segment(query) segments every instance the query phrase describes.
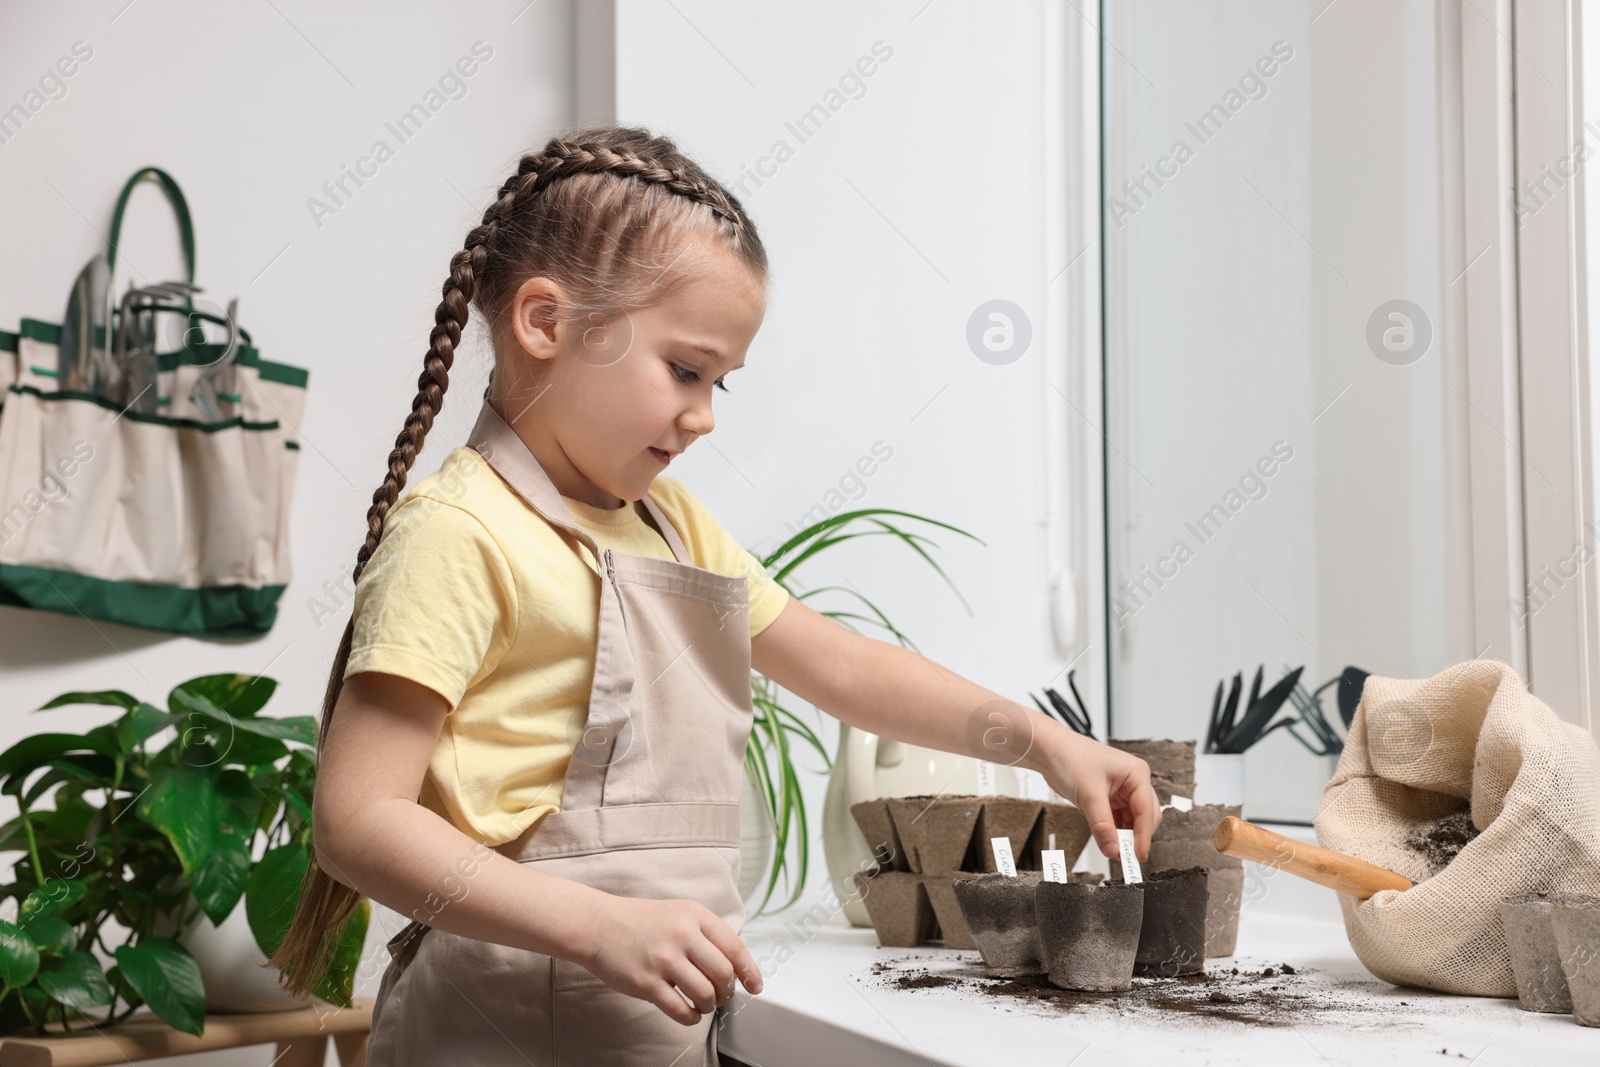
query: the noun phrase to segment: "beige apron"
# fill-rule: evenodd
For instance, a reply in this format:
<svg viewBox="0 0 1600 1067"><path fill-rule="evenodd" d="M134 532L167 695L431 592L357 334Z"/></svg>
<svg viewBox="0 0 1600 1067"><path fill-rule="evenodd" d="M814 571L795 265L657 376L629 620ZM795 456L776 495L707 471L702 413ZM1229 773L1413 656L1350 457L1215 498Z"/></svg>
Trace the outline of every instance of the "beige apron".
<svg viewBox="0 0 1600 1067"><path fill-rule="evenodd" d="M738 889L743 761L752 719L747 579L694 567L676 530L647 494L645 504L677 561L603 550L580 526L531 451L486 400L468 441L539 514L588 546L600 575L598 635L586 729L568 765L561 808L497 850L519 862L624 897L697 900L739 932L746 916ZM387 943L390 957L374 1006L368 1062L373 1067L449 1067L618 1065L625 1067L716 1067L717 1031L726 1007L684 1027L649 1002L612 990L576 962L458 935L413 921Z"/></svg>

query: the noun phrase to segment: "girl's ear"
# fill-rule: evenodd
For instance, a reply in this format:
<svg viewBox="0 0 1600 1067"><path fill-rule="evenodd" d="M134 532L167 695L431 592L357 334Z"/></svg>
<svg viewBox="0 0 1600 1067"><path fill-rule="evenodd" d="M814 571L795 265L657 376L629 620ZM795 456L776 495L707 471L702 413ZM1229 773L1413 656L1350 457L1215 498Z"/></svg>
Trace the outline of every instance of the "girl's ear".
<svg viewBox="0 0 1600 1067"><path fill-rule="evenodd" d="M552 359L557 351L562 326L558 310L569 302L563 288L547 277L533 277L524 281L512 298L510 321L515 336L522 349L537 359Z"/></svg>

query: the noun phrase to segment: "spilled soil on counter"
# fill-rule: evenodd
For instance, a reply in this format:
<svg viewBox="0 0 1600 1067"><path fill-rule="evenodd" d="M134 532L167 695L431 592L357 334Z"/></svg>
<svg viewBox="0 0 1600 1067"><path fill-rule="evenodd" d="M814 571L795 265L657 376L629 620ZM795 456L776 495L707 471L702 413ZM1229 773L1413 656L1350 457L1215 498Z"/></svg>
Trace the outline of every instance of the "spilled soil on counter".
<svg viewBox="0 0 1600 1067"><path fill-rule="evenodd" d="M1233 967L1168 978L1134 978L1131 990L1120 992L1082 992L1056 988L1042 974L1015 978L987 978L979 972L971 974L930 971L924 968L907 968L881 962L872 966L872 974L889 988L909 991L942 988L968 989L998 1000L1015 1000L1034 1007L1068 1012L1097 1009L1122 1013L1135 1010L1268 1027L1289 1026L1322 1008L1322 997L1299 982L1300 971L1287 964L1252 970Z"/></svg>

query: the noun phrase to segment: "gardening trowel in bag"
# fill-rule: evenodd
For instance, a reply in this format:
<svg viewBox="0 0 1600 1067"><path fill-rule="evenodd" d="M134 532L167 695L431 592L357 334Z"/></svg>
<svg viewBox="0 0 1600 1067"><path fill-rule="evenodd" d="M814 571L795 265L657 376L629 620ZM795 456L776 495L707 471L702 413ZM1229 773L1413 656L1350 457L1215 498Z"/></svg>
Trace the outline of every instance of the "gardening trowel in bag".
<svg viewBox="0 0 1600 1067"><path fill-rule="evenodd" d="M102 394L114 373L107 349L107 330L110 283L110 271L104 256L98 253L85 265L73 285L62 321L58 347L58 389Z"/></svg>

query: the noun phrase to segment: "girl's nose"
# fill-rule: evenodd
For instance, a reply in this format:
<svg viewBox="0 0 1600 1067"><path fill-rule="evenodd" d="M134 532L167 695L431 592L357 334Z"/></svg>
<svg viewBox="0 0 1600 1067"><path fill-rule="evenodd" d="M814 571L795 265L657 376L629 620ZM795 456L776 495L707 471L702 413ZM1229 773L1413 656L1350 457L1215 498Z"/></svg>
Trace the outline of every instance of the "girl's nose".
<svg viewBox="0 0 1600 1067"><path fill-rule="evenodd" d="M710 433L714 427L714 419L709 398L693 402L681 412L678 422L680 427L684 432L700 436Z"/></svg>

